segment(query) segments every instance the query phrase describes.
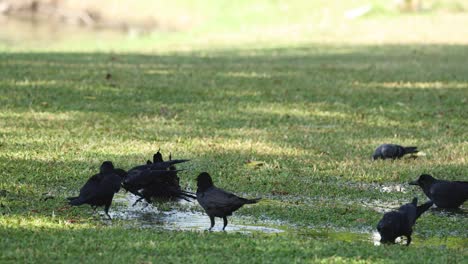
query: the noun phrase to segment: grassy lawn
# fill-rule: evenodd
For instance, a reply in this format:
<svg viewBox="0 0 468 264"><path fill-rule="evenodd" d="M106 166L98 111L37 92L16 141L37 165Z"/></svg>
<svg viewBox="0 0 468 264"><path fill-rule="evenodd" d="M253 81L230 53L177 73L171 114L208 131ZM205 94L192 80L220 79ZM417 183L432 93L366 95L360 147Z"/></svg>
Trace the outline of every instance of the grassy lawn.
<svg viewBox="0 0 468 264"><path fill-rule="evenodd" d="M187 37L166 36L159 47L148 47L155 36L142 40L125 42L120 48L114 43L107 46L115 52L101 52L102 47L87 43L76 52L66 51L68 43L46 48L0 47L0 140L0 263L28 262L177 263L183 262L284 263L294 262L417 263L462 263L468 260L468 239L466 205L463 213L428 212L416 223L412 246L373 246L372 235L382 212L408 202L415 196L422 202L427 199L420 190L406 184L424 173L451 180L466 180L468 149L468 49L461 37L455 34L444 43L438 38L445 32L455 32L444 17L430 36L432 16L413 16L385 19L377 14L350 25L350 30L342 29L320 36L313 30L296 39L286 40L275 32L262 34L253 45L246 45L249 34L234 28L228 37L219 37L219 29L203 28ZM195 176L202 171L209 171L218 186L249 197L263 196L264 200L258 204L241 208L233 219L233 223L262 224L268 223L285 231L277 234L229 232L224 232L169 231L158 228L138 228L118 216L111 222L98 220L89 207L67 208L65 198L76 193L87 178L96 172L102 160L111 160L119 167L127 169L148 159L159 147L166 156L171 151L175 158L191 158L191 162L180 166L189 170L180 174L182 186L196 190ZM416 159L370 162L372 152L380 143L397 143L417 146L426 154ZM382 30L389 33L378 42L371 33L362 39L352 34L374 27L378 21L387 21ZM419 43L406 34L409 29L393 30L390 21L402 25L407 21L417 21L422 26L413 33L425 40ZM171 207L192 211L202 211L196 203L192 206L171 204L158 209L167 210ZM249 20L259 30L266 27L250 14ZM248 166L247 160L264 162L262 167ZM44 202L44 192L55 197ZM453 18L467 22L468 15ZM117 203L110 211L120 210ZM206 36L203 41L192 36Z"/></svg>

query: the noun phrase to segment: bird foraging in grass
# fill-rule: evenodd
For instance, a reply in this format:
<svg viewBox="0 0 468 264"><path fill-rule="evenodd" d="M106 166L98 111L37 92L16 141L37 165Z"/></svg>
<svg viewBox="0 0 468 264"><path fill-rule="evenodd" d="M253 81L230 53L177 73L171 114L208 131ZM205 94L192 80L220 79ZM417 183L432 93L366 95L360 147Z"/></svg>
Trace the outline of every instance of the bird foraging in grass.
<svg viewBox="0 0 468 264"><path fill-rule="evenodd" d="M233 212L237 210L245 204L254 204L258 202L261 198L249 199L242 198L214 186L211 176L208 173L204 172L197 177L197 190L196 197L197 195L197 200L209 217L211 224L209 230L211 231L215 224L215 217L223 218L224 222L223 229L224 231L228 223L227 216L231 216Z"/></svg>
<svg viewBox="0 0 468 264"><path fill-rule="evenodd" d="M411 185L416 185L421 187L421 188L428 198L432 200L437 207L441 208L454 209L460 207L468 198L468 181L452 181L440 180L436 179L432 176L427 174L422 174L418 179L409 183Z"/></svg>
<svg viewBox="0 0 468 264"><path fill-rule="evenodd" d="M94 210L100 206L105 206L104 210L109 219L112 219L108 213L115 193L117 193L120 189L122 179L126 176L126 172L121 169L115 169L113 163L109 161L104 161L100 167L100 172L90 177L83 187L80 190L79 196L75 197L68 197L69 204L73 206L78 206L84 204L89 204Z"/></svg>
<svg viewBox="0 0 468 264"><path fill-rule="evenodd" d="M377 148L372 156L373 161L374 160L381 159L397 159L402 157L407 154L417 153L419 152L415 146L405 147L399 145L393 144L384 144L377 147Z"/></svg>
<svg viewBox="0 0 468 264"><path fill-rule="evenodd" d="M431 200L417 207L417 198L415 197L412 202L404 205L400 207L397 211L393 211L385 213L383 217L379 222L377 226L377 229L381 237L380 243L395 243L395 239L401 236L407 236L407 247L411 242L411 236L413 231L413 227L417 219L434 204Z"/></svg>

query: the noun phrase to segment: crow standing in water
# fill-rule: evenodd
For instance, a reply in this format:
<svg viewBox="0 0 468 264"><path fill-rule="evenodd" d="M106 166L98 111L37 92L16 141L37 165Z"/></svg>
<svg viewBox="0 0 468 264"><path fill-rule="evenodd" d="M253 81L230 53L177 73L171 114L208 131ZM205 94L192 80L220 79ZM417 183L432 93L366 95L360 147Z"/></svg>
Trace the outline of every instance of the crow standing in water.
<svg viewBox="0 0 468 264"><path fill-rule="evenodd" d="M66 198L69 200L69 204L73 206L78 206L84 204L89 204L95 210L99 206L105 206L105 214L111 219L110 215L108 213L114 194L118 192L120 189L122 179L126 176L126 172L121 169L115 169L113 163L109 161L104 161L100 167L100 172L90 177L83 187L80 190L79 196Z"/></svg>
<svg viewBox="0 0 468 264"><path fill-rule="evenodd" d="M233 212L237 210L245 204L253 204L258 202L261 198L251 199L247 199L239 197L231 193L225 191L214 186L211 176L208 173L204 172L197 177L197 187L198 187L196 195L199 203L203 208L208 215L210 219L211 223L209 230L211 231L215 224L214 218L217 217L223 218L224 222L223 230L225 230L228 223L227 216L231 216Z"/></svg>
<svg viewBox="0 0 468 264"><path fill-rule="evenodd" d="M416 147L413 146L409 147L404 147L399 145L391 144L384 144L377 147L377 148L372 156L373 161L374 160L381 159L395 159L400 158L407 154L415 153L419 152Z"/></svg>
<svg viewBox="0 0 468 264"><path fill-rule="evenodd" d="M146 165L140 165L129 170L128 175L123 182L123 188L140 198L133 205L144 199L146 202L151 203L153 198L161 200L195 199L196 198L192 193L182 190L179 184L179 178L177 175L178 170L173 166L176 164L185 162L190 160L172 160L170 155L170 161L164 161L159 150L153 157L153 162L148 160Z"/></svg>
<svg viewBox="0 0 468 264"><path fill-rule="evenodd" d="M417 198L414 198L412 202L404 205L399 208L398 211L392 211L384 214L383 218L378 222L377 229L380 234L381 238L381 243L395 243L395 239L401 236L407 236L407 247L411 242L412 228L418 218L433 205L433 201L429 201L422 205L417 206Z"/></svg>
<svg viewBox="0 0 468 264"><path fill-rule="evenodd" d="M188 201L189 198L195 199L196 197L190 193L182 190L179 184L179 179L177 175L178 170L144 170L137 174L129 175L124 181L123 188L129 191L140 198L133 205L144 199L147 203L152 203L152 197L161 200L174 200L183 199Z"/></svg>
<svg viewBox="0 0 468 264"><path fill-rule="evenodd" d="M454 181L438 180L430 175L426 174L422 174L418 179L409 183L411 185L415 185L420 186L428 198L432 200L437 207L442 208L455 209L462 205L468 198L468 181Z"/></svg>

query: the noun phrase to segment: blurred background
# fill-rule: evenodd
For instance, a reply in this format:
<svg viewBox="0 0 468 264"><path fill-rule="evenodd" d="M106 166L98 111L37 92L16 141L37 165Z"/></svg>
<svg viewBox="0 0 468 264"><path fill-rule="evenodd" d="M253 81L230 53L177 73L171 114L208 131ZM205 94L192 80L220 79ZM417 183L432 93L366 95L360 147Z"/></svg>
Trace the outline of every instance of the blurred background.
<svg viewBox="0 0 468 264"><path fill-rule="evenodd" d="M424 43L465 44L468 39L468 0L290 0L286 1L274 0L98 0L0 0L0 50L117 51L164 51L197 50L231 47L236 48L287 44L320 43L352 44L405 43Z"/></svg>

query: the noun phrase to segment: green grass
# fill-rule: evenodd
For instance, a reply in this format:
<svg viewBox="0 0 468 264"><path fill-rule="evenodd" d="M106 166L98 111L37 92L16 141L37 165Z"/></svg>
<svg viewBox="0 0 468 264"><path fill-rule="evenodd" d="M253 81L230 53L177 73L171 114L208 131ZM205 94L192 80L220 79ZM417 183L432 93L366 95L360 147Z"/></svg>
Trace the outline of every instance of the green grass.
<svg viewBox="0 0 468 264"><path fill-rule="evenodd" d="M417 221L412 246L374 246L371 237L384 209L395 208L417 196L422 203L426 198L420 189L406 185L423 173L450 180L467 180L468 135L468 50L465 37L466 28L452 26L468 22L466 14L422 14L400 16L377 12L350 22L342 18L343 11L369 1L351 1L340 7L332 1L330 20L323 17L324 4L319 1L302 6L293 1L287 10L277 1L258 1L257 5L270 11L260 14L244 0L235 5L223 0L207 7L188 1L194 11L203 10L207 21L185 33L158 33L138 39L127 39L111 42L76 41L73 36L53 44L22 43L18 46L0 44L0 219L0 263L34 262L173 263L185 262L282 263L296 262L327 263L461 263L467 261L468 240L466 206L462 214L430 211ZM119 167L127 169L148 159L159 147L165 156L171 151L174 158L191 158L191 162L180 166L189 170L180 174L182 186L196 190L195 177L201 170L210 172L218 186L248 197L265 197L259 204L244 207L234 214L233 223L270 225L286 231L278 234L221 232L165 231L158 227L138 228L135 222L117 218L110 223L94 218L89 207L67 208L65 198L74 195L104 160L111 160ZM416 159L370 162L370 155L380 143L417 145L426 155ZM187 207L168 204L157 209L201 210L200 206ZM249 166L247 160L264 162L262 167ZM44 192L56 198L44 202ZM239 21L251 26L244 29ZM117 203L110 211L119 210Z"/></svg>
<svg viewBox="0 0 468 264"><path fill-rule="evenodd" d="M418 220L413 247L375 247L368 238L381 215L373 206L407 203L414 196L425 199L421 191L405 184L424 172L448 179L464 179L466 172L467 104L466 50L464 46L433 45L343 46L316 46L309 47L243 51L229 50L224 52L152 55L85 53L5 53L0 56L1 150L0 159L2 174L0 203L3 216L0 222L4 261L50 259L61 261L140 261L166 259L170 261L211 260L228 258L236 263L248 259L258 262L266 259L283 262L286 258L331 261L398 261L419 262L423 259L436 262L466 260L467 217L429 213ZM194 178L199 171L210 171L219 186L249 196L267 196L265 202L239 210L239 215L283 221L296 226L284 234L276 235L209 234L205 233L142 230L125 228L123 220L108 226L90 217L90 207L63 211L64 198L76 192L104 159L126 169L147 159L159 148L178 157L191 158L190 170L181 176L183 185L195 190ZM428 155L422 158L370 163L370 155L377 144L391 142L418 146ZM319 240L313 229L329 232L357 232L362 237L356 241L321 235ZM380 185L402 184L406 192L381 192ZM245 164L248 159L262 161L266 164L257 170ZM57 199L42 202L42 193L51 192ZM190 254L175 254L185 248ZM112 74L111 80L104 79L107 72Z"/></svg>
<svg viewBox="0 0 468 264"><path fill-rule="evenodd" d="M160 262L179 263L200 262L217 263L224 261L232 263L255 262L287 263L296 262L325 263L400 263L404 261L416 263L423 261L427 263L455 263L461 261L461 256L452 251L444 249L428 249L421 253L421 248L391 247L375 247L359 241L351 242L337 241L331 242L326 238L310 236L303 234L292 236L266 236L257 234L248 236L240 234L208 233L162 232L151 230L132 230L109 227L108 228L76 229L63 230L59 229L45 230L16 229L7 231L6 235L15 236L22 236L24 249L15 251L6 251L4 257L16 260L21 252L27 257L21 260L33 262L39 259L71 263L80 262L133 263Z"/></svg>

